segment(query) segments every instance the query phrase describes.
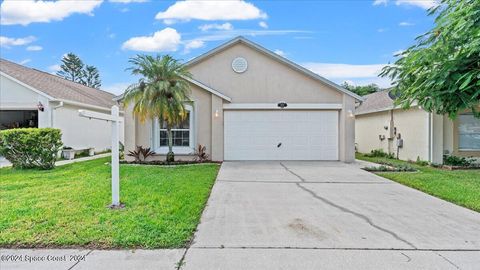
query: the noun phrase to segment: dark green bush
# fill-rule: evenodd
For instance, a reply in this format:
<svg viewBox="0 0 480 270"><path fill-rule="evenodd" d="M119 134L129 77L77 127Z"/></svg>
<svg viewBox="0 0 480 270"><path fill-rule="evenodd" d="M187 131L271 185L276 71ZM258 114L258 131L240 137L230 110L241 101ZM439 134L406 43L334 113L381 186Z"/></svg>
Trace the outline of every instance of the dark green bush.
<svg viewBox="0 0 480 270"><path fill-rule="evenodd" d="M2 155L10 161L13 165L13 167L22 169L29 168L51 169L54 167L57 154L62 147L61 132L59 129L47 128L20 128L0 131L0 155Z"/></svg>
<svg viewBox="0 0 480 270"><path fill-rule="evenodd" d="M446 156L448 155L444 156L444 164L447 165L454 166L469 167L473 165L475 159L462 157L454 156Z"/></svg>
<svg viewBox="0 0 480 270"><path fill-rule="evenodd" d="M383 151L383 149L373 149L369 154L365 154L365 156L370 157L378 157L394 159L394 155L395 154L391 153L390 154Z"/></svg>

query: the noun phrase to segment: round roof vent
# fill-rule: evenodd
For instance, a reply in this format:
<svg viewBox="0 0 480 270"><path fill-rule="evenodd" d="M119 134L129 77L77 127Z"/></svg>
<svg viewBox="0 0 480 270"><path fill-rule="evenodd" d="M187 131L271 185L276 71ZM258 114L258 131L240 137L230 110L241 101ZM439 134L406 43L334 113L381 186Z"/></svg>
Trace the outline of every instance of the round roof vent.
<svg viewBox="0 0 480 270"><path fill-rule="evenodd" d="M233 60L231 65L233 70L237 73L242 73L246 71L248 67L248 63L246 59L241 57L238 57Z"/></svg>

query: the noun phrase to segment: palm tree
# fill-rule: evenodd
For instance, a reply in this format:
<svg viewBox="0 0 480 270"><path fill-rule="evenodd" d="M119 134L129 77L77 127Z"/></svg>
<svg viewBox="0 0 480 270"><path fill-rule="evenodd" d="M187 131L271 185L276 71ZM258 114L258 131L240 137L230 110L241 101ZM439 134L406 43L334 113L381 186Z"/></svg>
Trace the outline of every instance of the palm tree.
<svg viewBox="0 0 480 270"><path fill-rule="evenodd" d="M169 151L166 159L168 163L174 161L172 129L175 125L180 123L186 118L187 113L183 104L189 100L190 89L187 78L191 78L191 75L184 65L169 55L160 56L138 55L136 57L130 58L129 62L132 66L129 69L133 75L142 76L137 83L132 84L125 90L124 97L125 107L133 101L133 113L143 122L148 118L157 118L166 124Z"/></svg>

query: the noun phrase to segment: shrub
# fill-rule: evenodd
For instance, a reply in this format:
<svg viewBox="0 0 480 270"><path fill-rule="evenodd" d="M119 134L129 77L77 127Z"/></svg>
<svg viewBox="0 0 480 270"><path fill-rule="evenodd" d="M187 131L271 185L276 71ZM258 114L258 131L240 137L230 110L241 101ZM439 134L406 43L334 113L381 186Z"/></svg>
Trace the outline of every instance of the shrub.
<svg viewBox="0 0 480 270"><path fill-rule="evenodd" d="M194 160L200 162L204 162L209 160L209 156L206 151L206 147L199 144L196 150L195 151L195 155Z"/></svg>
<svg viewBox="0 0 480 270"><path fill-rule="evenodd" d="M394 157L393 153L387 153L382 150L384 149L375 149L371 151L370 154L366 154L365 156L370 157L378 157L394 159Z"/></svg>
<svg viewBox="0 0 480 270"><path fill-rule="evenodd" d="M419 156L418 155L415 163L416 164L420 166L427 166L429 163L430 162L421 160Z"/></svg>
<svg viewBox="0 0 480 270"><path fill-rule="evenodd" d="M13 167L22 169L29 168L51 169L54 167L58 151L61 149L62 145L61 136L61 132L59 129L47 128L20 128L0 131L0 155L2 155L12 163Z"/></svg>
<svg viewBox="0 0 480 270"><path fill-rule="evenodd" d="M136 146L135 150L129 152L127 155L128 156L134 157L135 161L135 162L139 162L144 161L150 156L154 155L156 153L152 151L151 152L151 148L145 148L142 146Z"/></svg>
<svg viewBox="0 0 480 270"><path fill-rule="evenodd" d="M386 165L374 166L362 168L367 171L378 172L411 172L416 171L413 167L407 164L404 165L402 164L394 166Z"/></svg>
<svg viewBox="0 0 480 270"><path fill-rule="evenodd" d="M444 164L447 165L454 166L469 167L473 165L475 159L462 157L454 156L446 156L448 155L444 156Z"/></svg>

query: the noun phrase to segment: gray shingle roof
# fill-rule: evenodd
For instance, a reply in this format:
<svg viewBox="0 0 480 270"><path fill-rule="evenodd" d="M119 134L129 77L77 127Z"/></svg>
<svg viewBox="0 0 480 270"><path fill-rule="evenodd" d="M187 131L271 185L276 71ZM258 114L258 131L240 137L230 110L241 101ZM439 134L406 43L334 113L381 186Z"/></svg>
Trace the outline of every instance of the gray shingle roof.
<svg viewBox="0 0 480 270"><path fill-rule="evenodd" d="M365 100L362 103L356 110L356 115L366 114L369 113L387 110L394 108L394 101L389 94L391 89L381 91L377 92L364 96Z"/></svg>
<svg viewBox="0 0 480 270"><path fill-rule="evenodd" d="M0 59L0 71L22 82L43 93L56 99L78 102L101 107L109 108L115 104L113 100L115 95L105 91L92 88L67 80L55 75L31 68L20 65L4 59Z"/></svg>

